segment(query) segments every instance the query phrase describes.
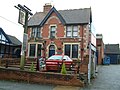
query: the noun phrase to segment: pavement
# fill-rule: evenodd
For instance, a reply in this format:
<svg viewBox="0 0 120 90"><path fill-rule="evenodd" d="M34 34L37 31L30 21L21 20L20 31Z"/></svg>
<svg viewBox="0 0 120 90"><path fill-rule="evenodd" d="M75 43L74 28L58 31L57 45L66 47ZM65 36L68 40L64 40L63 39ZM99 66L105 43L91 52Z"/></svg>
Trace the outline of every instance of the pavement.
<svg viewBox="0 0 120 90"><path fill-rule="evenodd" d="M21 82L7 81L0 81L0 90L28 90L26 89L31 90L120 90L120 65L100 65L102 66L98 66L97 70L98 74L97 72L97 77L94 79L92 79L91 83L85 87L83 88L79 87L67 86L61 86L57 85L59 86L51 85L47 85L31 84Z"/></svg>
<svg viewBox="0 0 120 90"><path fill-rule="evenodd" d="M57 86L52 90L80 90L80 87L67 86Z"/></svg>

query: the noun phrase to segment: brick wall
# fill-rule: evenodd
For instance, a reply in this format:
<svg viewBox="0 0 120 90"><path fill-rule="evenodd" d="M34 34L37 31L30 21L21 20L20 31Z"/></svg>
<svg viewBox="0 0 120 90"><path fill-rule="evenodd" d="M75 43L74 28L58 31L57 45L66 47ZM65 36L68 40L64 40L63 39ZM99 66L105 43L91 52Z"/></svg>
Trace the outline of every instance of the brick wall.
<svg viewBox="0 0 120 90"><path fill-rule="evenodd" d="M89 61L89 57L88 54L85 58L84 56L84 60L80 66L80 72L86 74L88 74L88 65Z"/></svg>
<svg viewBox="0 0 120 90"><path fill-rule="evenodd" d="M76 76L67 74L67 75L58 74L58 73L38 72L34 72L24 71L9 69L0 68L0 80L11 80L24 81L30 83L34 83L47 84L62 85L77 86L82 86L80 87L84 86L84 83L82 82L78 79L77 78Z"/></svg>
<svg viewBox="0 0 120 90"><path fill-rule="evenodd" d="M104 57L104 44L102 40L103 39L97 39L96 41L98 54L98 64L101 65L103 61L102 61Z"/></svg>

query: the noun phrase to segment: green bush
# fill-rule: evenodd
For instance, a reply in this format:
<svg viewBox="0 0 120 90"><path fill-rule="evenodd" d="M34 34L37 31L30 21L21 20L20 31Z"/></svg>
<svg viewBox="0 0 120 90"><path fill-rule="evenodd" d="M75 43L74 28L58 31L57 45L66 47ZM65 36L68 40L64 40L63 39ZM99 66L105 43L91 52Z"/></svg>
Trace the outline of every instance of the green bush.
<svg viewBox="0 0 120 90"><path fill-rule="evenodd" d="M30 67L30 71L33 72L35 71L35 66L33 62L32 63Z"/></svg>
<svg viewBox="0 0 120 90"><path fill-rule="evenodd" d="M63 63L62 66L61 73L63 74L67 74L66 67L65 68L65 63Z"/></svg>

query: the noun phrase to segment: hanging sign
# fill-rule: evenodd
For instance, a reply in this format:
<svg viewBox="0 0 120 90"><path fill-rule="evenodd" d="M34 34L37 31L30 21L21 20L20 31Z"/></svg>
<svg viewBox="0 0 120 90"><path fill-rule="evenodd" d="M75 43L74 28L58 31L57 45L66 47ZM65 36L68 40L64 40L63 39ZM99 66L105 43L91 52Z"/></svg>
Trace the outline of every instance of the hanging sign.
<svg viewBox="0 0 120 90"><path fill-rule="evenodd" d="M19 16L18 23L23 24L21 25L25 25L25 12L23 10L19 10Z"/></svg>
<svg viewBox="0 0 120 90"><path fill-rule="evenodd" d="M21 49L25 51L27 46L28 35L24 33L23 38L23 49Z"/></svg>

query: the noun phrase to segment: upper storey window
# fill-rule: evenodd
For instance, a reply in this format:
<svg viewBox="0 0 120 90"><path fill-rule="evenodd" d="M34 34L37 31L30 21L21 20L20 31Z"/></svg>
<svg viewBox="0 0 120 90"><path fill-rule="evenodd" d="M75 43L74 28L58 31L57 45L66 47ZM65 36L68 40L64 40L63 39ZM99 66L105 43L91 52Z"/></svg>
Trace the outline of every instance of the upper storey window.
<svg viewBox="0 0 120 90"><path fill-rule="evenodd" d="M56 30L56 26L51 26L50 29L50 38L55 38Z"/></svg>
<svg viewBox="0 0 120 90"><path fill-rule="evenodd" d="M36 27L34 27L32 28L31 37L40 38L41 36L40 32L40 28Z"/></svg>
<svg viewBox="0 0 120 90"><path fill-rule="evenodd" d="M74 37L78 37L78 26L67 26L66 31L66 37L70 37L70 38Z"/></svg>

